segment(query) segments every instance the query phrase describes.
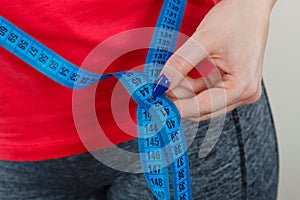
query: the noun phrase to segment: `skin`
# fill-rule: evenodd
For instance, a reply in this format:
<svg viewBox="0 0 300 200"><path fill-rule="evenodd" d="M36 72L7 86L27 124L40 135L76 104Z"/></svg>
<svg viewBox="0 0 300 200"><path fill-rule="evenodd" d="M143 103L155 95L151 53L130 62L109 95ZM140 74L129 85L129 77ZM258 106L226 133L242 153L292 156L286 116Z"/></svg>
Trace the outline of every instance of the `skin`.
<svg viewBox="0 0 300 200"><path fill-rule="evenodd" d="M166 75L171 81L167 95L176 105L183 118L190 119L194 121L201 121L221 116L239 106L250 104L255 102L260 98L261 92L262 67L267 38L271 10L276 0L223 0L214 7L206 16L190 39L198 44L202 49L192 47L180 52L175 52L168 60L161 73ZM212 63L216 66L212 72L207 77L196 79L192 79L187 76L188 72L192 70L196 64L207 56ZM192 57L193 62L190 61Z"/></svg>

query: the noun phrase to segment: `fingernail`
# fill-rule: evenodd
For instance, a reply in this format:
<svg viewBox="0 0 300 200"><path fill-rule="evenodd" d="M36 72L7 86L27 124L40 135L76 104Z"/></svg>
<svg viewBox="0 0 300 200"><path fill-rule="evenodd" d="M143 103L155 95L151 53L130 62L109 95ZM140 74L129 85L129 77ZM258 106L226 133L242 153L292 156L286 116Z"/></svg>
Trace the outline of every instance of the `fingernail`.
<svg viewBox="0 0 300 200"><path fill-rule="evenodd" d="M153 90L153 94L151 94L155 97L161 96L165 91L167 91L170 85L170 81L168 77L163 74L163 75L160 76Z"/></svg>

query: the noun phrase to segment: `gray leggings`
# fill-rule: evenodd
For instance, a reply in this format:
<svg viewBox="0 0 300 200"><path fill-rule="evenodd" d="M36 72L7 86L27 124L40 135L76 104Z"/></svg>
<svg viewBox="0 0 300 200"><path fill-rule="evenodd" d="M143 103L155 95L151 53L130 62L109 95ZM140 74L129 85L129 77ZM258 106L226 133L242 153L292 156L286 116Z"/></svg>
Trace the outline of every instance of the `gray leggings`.
<svg viewBox="0 0 300 200"><path fill-rule="evenodd" d="M277 195L278 173L278 157L276 137L270 109L265 91L263 91L262 97L257 103L239 108L227 114L221 137L209 155L201 159L197 156L209 124L209 120L199 124L188 121L184 122L186 133L193 129L198 129L196 137L189 149L189 154L191 173L191 181L194 200L244 200L248 199L255 200L275 200ZM146 184L143 174L135 174L118 171L106 166L97 160L89 153L59 159L34 162L16 162L0 161L0 199L43 199L47 200L85 199L134 200L150 200L154 199ZM121 148L131 151L137 151L137 141L133 140L117 145Z"/></svg>

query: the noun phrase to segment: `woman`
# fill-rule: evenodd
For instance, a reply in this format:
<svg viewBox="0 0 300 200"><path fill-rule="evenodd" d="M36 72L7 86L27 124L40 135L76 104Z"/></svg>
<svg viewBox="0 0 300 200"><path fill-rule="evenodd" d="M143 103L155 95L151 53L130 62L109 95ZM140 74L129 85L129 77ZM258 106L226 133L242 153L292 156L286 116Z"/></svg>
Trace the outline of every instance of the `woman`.
<svg viewBox="0 0 300 200"><path fill-rule="evenodd" d="M171 57L161 73L172 80L168 95L178 107L183 117L199 122L184 121L186 132L197 129L197 135L189 150L193 199L276 199L278 172L277 147L274 127L266 95L261 83L262 62L266 42L269 19L274 0L259 1L245 0L224 0L216 5L214 1L204 0L188 2L180 31L190 36L203 47L216 65L222 81L213 81L213 75L191 82L196 95L191 93L173 73L171 69L185 76L205 54L192 49L187 48ZM0 55L2 63L0 79L2 83L1 88L0 142L1 146L0 157L0 195L2 199L154 199L142 174L130 174L108 167L89 154L79 138L73 119L72 110L72 91L43 76L6 51L2 49ZM87 55L96 45L115 34L138 27L154 26L163 1L132 1L124 3L117 0L108 2L90 1L86 2L64 1L32 1L32 5L20 0L13 3L3 1L0 10L1 15L70 61L79 66ZM127 118L117 125L113 118L110 99L115 81L108 80L98 87L95 105L99 122L107 137L121 148L131 151L136 149L136 140L122 131L124 127L131 132L135 132L136 128ZM227 112L222 134L213 150L206 157L199 159L198 153L210 121L203 121L214 117L218 117ZM121 57L109 66L108 71L124 71L144 62L146 51L135 51ZM220 90L225 91L226 101L217 102L212 106L208 99L208 91L212 91L212 99L219 99L221 94ZM109 149L109 144L103 144L94 149L100 154ZM201 112L194 113L193 100L201 105ZM136 106L130 103L130 109L133 114ZM211 84L208 89L203 83L208 80ZM192 58L191 64L182 58Z"/></svg>

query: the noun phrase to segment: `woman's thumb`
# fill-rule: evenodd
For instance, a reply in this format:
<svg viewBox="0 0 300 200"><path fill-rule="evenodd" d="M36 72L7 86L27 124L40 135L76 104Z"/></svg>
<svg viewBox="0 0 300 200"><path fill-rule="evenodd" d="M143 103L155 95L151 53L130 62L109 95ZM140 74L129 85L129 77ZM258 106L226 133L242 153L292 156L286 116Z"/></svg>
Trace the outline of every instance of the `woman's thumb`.
<svg viewBox="0 0 300 200"><path fill-rule="evenodd" d="M208 55L203 47L195 40L191 37L169 58L162 70L156 86L154 87L153 96L159 96L163 93L168 89L171 90L177 87L180 83L193 68L202 60Z"/></svg>

